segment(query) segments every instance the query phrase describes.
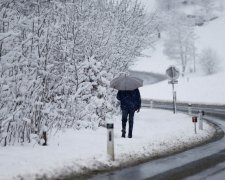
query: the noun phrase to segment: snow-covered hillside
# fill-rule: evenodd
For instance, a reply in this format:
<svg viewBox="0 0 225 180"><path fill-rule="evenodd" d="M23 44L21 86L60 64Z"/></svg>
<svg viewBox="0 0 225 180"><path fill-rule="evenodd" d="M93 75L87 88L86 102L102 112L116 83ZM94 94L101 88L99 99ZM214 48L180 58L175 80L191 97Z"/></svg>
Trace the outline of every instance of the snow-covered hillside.
<svg viewBox="0 0 225 180"><path fill-rule="evenodd" d="M178 79L178 83L175 87L177 94L177 101L198 102L218 104L225 104L225 95L224 97L225 87L224 83L225 81L225 20L225 13L222 13L217 19L208 22L203 25L205 26L196 26L195 31L197 35L196 43L198 54L205 48L210 48L214 50L217 54L220 60L220 67L219 71L215 74L211 75L205 75L202 71L199 65L196 73L187 73L185 77L181 77ZM175 65L179 67L175 61L169 60L167 56L163 54L163 43L164 37L162 37L161 41L157 43L157 44L153 51L152 49L148 49L143 52L143 57L138 58L135 64L131 68L132 70L161 73L165 75L165 70L171 65ZM171 85L168 84L168 81L164 81L153 85L149 85L141 88L141 93L143 98L148 98L166 100L172 100L172 90Z"/></svg>

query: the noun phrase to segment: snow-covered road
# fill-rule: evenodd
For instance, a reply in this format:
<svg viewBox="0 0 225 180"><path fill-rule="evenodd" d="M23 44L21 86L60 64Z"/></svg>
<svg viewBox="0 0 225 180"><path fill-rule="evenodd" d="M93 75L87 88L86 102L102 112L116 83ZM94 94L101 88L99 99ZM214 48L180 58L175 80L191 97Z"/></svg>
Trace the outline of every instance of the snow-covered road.
<svg viewBox="0 0 225 180"><path fill-rule="evenodd" d="M218 149L214 152L215 156L219 156L216 158L221 160L218 163L214 164L213 165L213 166L197 174L190 177L186 178L188 180L205 179L209 180L213 179L214 180L220 180L224 179L225 175L225 162L224 158L225 154L225 137L223 138L215 144L213 145ZM211 121L213 121L216 123L218 123L221 128L225 131L225 121L223 120L221 120L215 119ZM211 148L210 148L206 151L209 151L210 153Z"/></svg>

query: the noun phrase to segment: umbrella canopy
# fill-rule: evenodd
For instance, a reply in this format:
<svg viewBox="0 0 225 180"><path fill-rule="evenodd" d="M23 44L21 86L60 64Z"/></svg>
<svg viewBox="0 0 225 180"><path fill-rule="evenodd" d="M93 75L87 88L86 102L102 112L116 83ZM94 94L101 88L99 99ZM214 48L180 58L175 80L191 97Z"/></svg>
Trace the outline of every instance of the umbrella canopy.
<svg viewBox="0 0 225 180"><path fill-rule="evenodd" d="M124 75L118 77L113 79L110 83L110 87L111 87L118 90L133 90L138 88L142 86L143 86L143 80L136 77L135 77Z"/></svg>

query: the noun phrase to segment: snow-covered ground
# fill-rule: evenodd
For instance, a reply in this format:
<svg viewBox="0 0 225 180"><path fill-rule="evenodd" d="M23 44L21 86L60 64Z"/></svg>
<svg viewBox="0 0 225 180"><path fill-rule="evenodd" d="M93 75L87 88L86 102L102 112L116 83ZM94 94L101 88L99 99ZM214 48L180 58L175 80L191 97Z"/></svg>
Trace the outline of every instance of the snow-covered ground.
<svg viewBox="0 0 225 180"><path fill-rule="evenodd" d="M0 166L0 180L12 179L16 177L19 179L18 175L30 180L38 177L34 175L36 174L42 175L46 174L46 177L56 176L67 173L76 172L84 172L100 168L114 167L122 165L137 159L144 159L147 157L155 157L163 153L173 151L181 148L185 145L186 147L194 143L202 141L211 137L214 132L212 127L205 123L203 131L198 131L196 135L194 132L194 127L189 116L182 114L174 114L170 111L166 111L147 109L141 109L140 113L135 114L135 118L133 134L133 139L121 138L121 122L120 117L114 118L115 148L115 161L110 161L107 157L107 133L105 128L100 128L95 131L89 130L82 130L78 132L72 130L68 130L50 138L48 146L40 146L36 144L6 147L0 149L0 157L1 161Z"/></svg>
<svg viewBox="0 0 225 180"><path fill-rule="evenodd" d="M19 178L18 174L28 180L37 178L34 174L45 175L49 177L72 172L83 172L100 168L114 167L122 164L126 164L128 160L141 159L147 157L153 157L165 152L174 150L193 143L199 142L212 136L214 129L208 125L204 123L204 130L194 134L194 127L189 116L182 114L172 114L172 112L166 111L147 109L141 109L140 113L135 115L135 119L133 135L133 139L121 138L121 124L120 117L114 118L115 128L115 150L116 158L114 162L108 159L106 153L106 128L100 128L95 131L89 130L83 130L79 131L68 130L49 138L49 142L48 146L40 146L36 144L32 144L21 146L12 146L0 148L0 180ZM211 47L217 51L222 61L220 72L211 76L205 76L200 73L179 79L179 84L175 86L177 93L177 97L178 101L183 101L225 104L224 88L225 76L225 45L224 47L225 38L224 34L225 30L225 21L224 16L210 23L205 26L196 28L196 31L199 37L197 43L199 50L205 47ZM131 68L134 70L145 71L150 72L165 73L166 68L170 65L175 63L162 54L163 42L159 42L156 46L154 52L147 50L143 52L144 57L140 57L136 64ZM163 82L141 88L141 94L143 98L148 98L168 100L172 100L172 93L171 86L165 81Z"/></svg>
<svg viewBox="0 0 225 180"><path fill-rule="evenodd" d="M181 78L178 80L178 84L175 85L175 88L177 96L177 101L188 102L218 104L225 104L225 98L224 94L225 90L224 81L225 83L225 72L222 72L217 74L209 76L204 77L206 76L191 77ZM142 98L151 99L164 100L168 100L172 101L172 86L167 82L169 81L164 81L154 85L150 85L140 88L140 93L141 91Z"/></svg>

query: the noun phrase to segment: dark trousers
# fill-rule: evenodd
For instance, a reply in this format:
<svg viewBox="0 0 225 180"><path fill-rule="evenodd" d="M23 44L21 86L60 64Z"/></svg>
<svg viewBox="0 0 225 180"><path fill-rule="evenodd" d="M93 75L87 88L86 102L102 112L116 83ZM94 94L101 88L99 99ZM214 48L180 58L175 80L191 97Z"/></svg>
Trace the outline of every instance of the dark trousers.
<svg viewBox="0 0 225 180"><path fill-rule="evenodd" d="M125 134L126 130L126 125L128 118L129 120L129 129L128 134L132 136L133 124L134 115L135 111L131 110L122 110L122 132L124 132ZM129 119L128 117L129 115Z"/></svg>

